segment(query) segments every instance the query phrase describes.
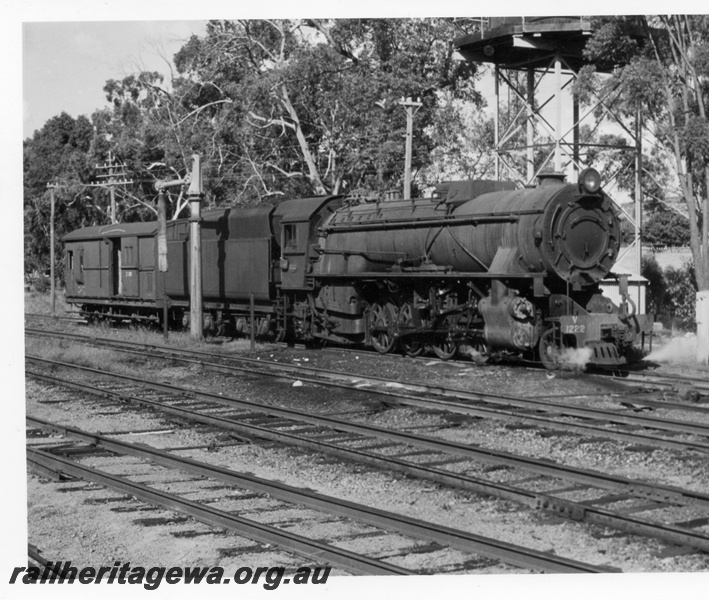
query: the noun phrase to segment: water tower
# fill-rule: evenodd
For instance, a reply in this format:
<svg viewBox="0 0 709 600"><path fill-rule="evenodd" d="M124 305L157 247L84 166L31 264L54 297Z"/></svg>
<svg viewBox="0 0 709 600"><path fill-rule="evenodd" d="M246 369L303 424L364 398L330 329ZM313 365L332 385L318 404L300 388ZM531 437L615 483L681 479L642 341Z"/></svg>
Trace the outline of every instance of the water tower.
<svg viewBox="0 0 709 600"><path fill-rule="evenodd" d="M507 17L483 19L478 32L453 40L458 51L467 61L494 64L495 108L494 116L495 174L497 179L512 179L523 185L532 185L538 174L544 171L565 172L571 176L586 167L587 152L590 147L633 151L636 162L634 215L620 209L635 227L635 240L625 251L635 250L635 272L640 274L640 224L641 220L642 122L639 113L631 130L624 124L614 107L619 93L596 97L593 106L586 107L583 113L571 90L581 67L589 63L583 56L584 47L593 34L590 17L567 16L563 17ZM581 137L581 130L593 133L610 124L629 141L627 145L608 146ZM618 173L604 173L604 188L612 193ZM617 64L594 62L597 73L609 73ZM504 104L500 91L506 87L508 99ZM639 29L636 36L640 39L644 36Z"/></svg>

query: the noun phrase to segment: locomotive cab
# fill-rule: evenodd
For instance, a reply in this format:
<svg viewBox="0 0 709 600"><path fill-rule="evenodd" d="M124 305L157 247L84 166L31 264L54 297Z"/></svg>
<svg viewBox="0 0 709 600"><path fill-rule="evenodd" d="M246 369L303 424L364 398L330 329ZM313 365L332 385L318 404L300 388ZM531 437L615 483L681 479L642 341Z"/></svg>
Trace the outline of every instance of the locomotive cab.
<svg viewBox="0 0 709 600"><path fill-rule="evenodd" d="M281 246L280 268L281 272L281 289L286 290L312 290L314 286L312 263L318 260L320 256L315 247L318 227L341 205L341 198L335 196L285 201L275 209L273 217L275 231Z"/></svg>

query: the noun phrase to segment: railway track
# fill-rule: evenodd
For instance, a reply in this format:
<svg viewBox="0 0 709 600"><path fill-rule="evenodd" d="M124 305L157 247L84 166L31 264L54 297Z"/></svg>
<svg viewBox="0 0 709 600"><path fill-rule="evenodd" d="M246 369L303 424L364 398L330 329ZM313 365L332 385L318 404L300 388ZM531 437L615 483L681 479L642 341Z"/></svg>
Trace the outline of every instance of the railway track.
<svg viewBox="0 0 709 600"><path fill-rule="evenodd" d="M220 355L196 351L183 351L158 345L99 340L82 335L27 329L27 334L46 336L88 344L152 358L160 357L198 365L202 368L224 374L253 374L294 380L356 392L378 395L393 403L417 408L440 410L473 417L509 421L524 419L526 423L553 430L638 444L646 444L670 450L709 452L709 425L700 423L635 414L632 409L638 406L653 406L709 416L709 407L702 405L661 402L640 397L625 401L631 410L614 410L575 405L565 402L463 391L458 389L410 383L394 383L382 378L308 367L302 364L290 365L281 362Z"/></svg>
<svg viewBox="0 0 709 600"><path fill-rule="evenodd" d="M50 430L81 443L81 447L71 444L71 453L85 455L99 448L118 456L131 456L147 464L188 473L196 477L195 484L205 478L259 494L286 504L302 506L325 514L353 520L381 530L381 535L392 532L411 538L404 543L413 544L422 541L436 545L427 551L434 552L448 548L501 561L523 568L548 572L588 573L618 571L608 567L591 565L431 523L244 474L141 444L137 444L28 416L26 420L29 427ZM272 543L312 559L317 559L360 574L412 574L409 570L377 558L364 556L272 526L234 515L214 507L214 501L195 502L131 480L127 477L91 467L58 455L69 451L65 444L48 449L28 448L28 463L43 472L51 471L85 479L135 496L144 501L187 514L211 525L228 528L259 542ZM398 548L398 555L404 556L409 548Z"/></svg>
<svg viewBox="0 0 709 600"><path fill-rule="evenodd" d="M641 390L674 389L688 387L704 395L709 395L709 373L706 377L671 374L661 374L644 372L636 370L624 372L622 376L617 375L618 369L596 369L593 374L601 376L607 376L620 383L636 387ZM66 315L54 317L42 314L26 313L25 317L41 319L49 319L71 323L86 323L84 319L78 316ZM636 397L635 401L647 406L671 408L673 403L665 401L658 403L646 398ZM351 349L352 348L338 348L338 351L364 353L377 355L376 351L366 348ZM470 360L453 359L447 362L451 364L459 364L466 367L475 364ZM420 362L424 364L432 358L420 356L418 357L407 357L407 360ZM534 368L540 368L541 364L534 363ZM521 361L521 365L529 364L529 361ZM682 405L685 409L687 405ZM526 368L522 366L518 368Z"/></svg>
<svg viewBox="0 0 709 600"><path fill-rule="evenodd" d="M337 418L259 404L220 394L213 394L137 378L29 357L29 363L67 369L93 377L107 377L118 383L101 387L28 369L28 375L51 385L61 385L92 394L150 407L174 417L230 431L249 439L264 439L400 472L471 492L498 497L575 520L580 520L703 550L709 550L709 539L702 527L708 522L709 496L691 491L624 478L449 441L406 431L392 430ZM698 530L671 524L673 520L698 524ZM146 397L145 388L162 395L157 399ZM628 515L637 511L656 515L642 518Z"/></svg>

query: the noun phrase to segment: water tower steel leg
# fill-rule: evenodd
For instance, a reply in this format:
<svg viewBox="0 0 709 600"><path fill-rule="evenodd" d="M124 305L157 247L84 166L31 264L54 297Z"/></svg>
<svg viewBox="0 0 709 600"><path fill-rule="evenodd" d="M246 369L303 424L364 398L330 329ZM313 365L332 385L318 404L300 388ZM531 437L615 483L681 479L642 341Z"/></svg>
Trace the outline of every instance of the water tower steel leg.
<svg viewBox="0 0 709 600"><path fill-rule="evenodd" d="M554 169L557 172L561 172L562 168L561 155L561 148L560 146L562 130L562 124L561 120L562 116L562 95L561 72L561 61L559 55L554 60L555 74L556 106L555 135L555 146Z"/></svg>
<svg viewBox="0 0 709 600"><path fill-rule="evenodd" d="M580 118L579 101L577 96L573 94L573 165L574 173L578 176L580 159L580 151L579 147L580 141L580 133L579 129L580 125Z"/></svg>
<svg viewBox="0 0 709 600"><path fill-rule="evenodd" d="M495 167L495 179L499 181L500 179L500 158L499 153L500 131L499 121L500 101L500 75L499 66L495 64L495 84L494 88L495 98L494 127L494 141L495 157L494 161Z"/></svg>
<svg viewBox="0 0 709 600"><path fill-rule="evenodd" d="M535 77L533 68L527 68L527 92L526 96L527 110L527 139L526 144L527 148L526 153L526 183L529 185L533 183L535 171L534 156L535 147L534 146L534 120L535 106L534 89Z"/></svg>

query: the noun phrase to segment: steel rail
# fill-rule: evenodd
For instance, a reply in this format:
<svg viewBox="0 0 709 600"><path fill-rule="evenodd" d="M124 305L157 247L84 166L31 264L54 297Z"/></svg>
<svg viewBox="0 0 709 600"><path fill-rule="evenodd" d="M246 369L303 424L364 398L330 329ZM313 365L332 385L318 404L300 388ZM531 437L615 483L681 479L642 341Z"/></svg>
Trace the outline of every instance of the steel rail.
<svg viewBox="0 0 709 600"><path fill-rule="evenodd" d="M681 505L695 505L709 508L709 495L666 485L656 484L559 464L550 461L515 455L502 451L480 448L432 437L413 434L370 425L355 423L332 417L311 414L290 409L267 406L222 394L195 391L177 386L71 364L28 357L32 360L42 363L62 366L76 370L139 384L155 390L165 391L182 396L188 394L198 400L204 400L232 408L238 407L273 417L283 418L298 422L327 427L340 431L395 441L416 447L473 459L484 463L516 467L538 474L560 478L605 489L620 490L628 494L657 501ZM141 400L145 404L151 401ZM69 384L73 387L78 384Z"/></svg>
<svg viewBox="0 0 709 600"><path fill-rule="evenodd" d="M272 377L280 377L367 394L373 394L392 398L399 404L498 420L522 420L549 429L567 431L633 443L642 443L669 450L709 452L709 443L678 440L632 431L620 431L590 424L565 422L525 412L520 413L508 408L531 409L589 420L598 420L602 416L606 421L645 429L649 428L668 432L709 437L709 426L630 415L620 415L611 411L570 407L566 405L504 396L496 396L414 384L397 384L396 390L385 388L392 383L382 378L355 375L265 361L252 361L249 367L211 363L191 358L188 353L175 352L155 345L152 352L131 348L129 343L119 342L116 346L111 343L96 343L101 347L108 347L132 354L155 358L155 350L163 352L166 358L199 365L208 370L229 374L235 371ZM369 382L374 382L385 387L364 389L356 386ZM304 375L303 370L323 375L324 379ZM415 393L430 393L435 397L421 397ZM241 358L228 357L227 360L243 362ZM504 406L488 407L480 406L479 403ZM265 370L259 367L273 367L277 372ZM461 399L477 404L469 404L454 399Z"/></svg>
<svg viewBox="0 0 709 600"><path fill-rule="evenodd" d="M331 514L352 518L376 527L455 548L464 552L479 554L524 568L537 569L549 572L587 573L592 572L617 572L617 569L584 563L487 537L344 500L277 482L239 473L225 468L178 456L142 444L138 445L83 431L77 428L52 423L29 415L26 420L29 424L52 430L113 452L132 456L153 462L169 468L184 470L194 474L219 480L229 484L266 494L284 501L302 505Z"/></svg>
<svg viewBox="0 0 709 600"><path fill-rule="evenodd" d="M646 385L653 385L669 387L684 385L695 388L706 392L709 391L709 372L703 380L698 377L694 377L679 375L674 375L644 374L632 373L625 377L613 377L613 379L626 383Z"/></svg>
<svg viewBox="0 0 709 600"><path fill-rule="evenodd" d="M585 407L577 407L555 402L535 400L512 396L471 392L438 386L408 383L397 383L397 392L376 389L358 390L366 392L401 397L402 403L439 408L450 411L468 413L472 408L460 400L515 407L586 419L590 419L642 428L649 428L676 433L709 437L709 426L682 421L633 415L621 415L614 411ZM364 383L374 383L385 386L392 382L381 377L360 375L299 365L287 365L273 361L260 360L231 356L219 356L223 360L248 364L249 368L200 361L190 357L197 355L215 358L214 354L198 351L181 351L163 346L147 344L133 344L128 342L100 340L77 334L51 333L58 336L123 350L130 353L146 355L144 351L136 350L135 345L153 352L158 351L177 356L181 360L214 370L233 370L250 373L262 371L258 367L271 367L281 372L277 375L323 385L325 381L306 378L305 373L311 373L332 381L331 385L357 390L354 385ZM438 396L442 398L423 398L404 396L404 392L413 392ZM524 414L522 418L539 420L539 417ZM706 451L709 446L699 444L696 449ZM597 429L595 433L611 433L604 429ZM42 336L48 333L38 331ZM348 380L348 384L341 381Z"/></svg>
<svg viewBox="0 0 709 600"><path fill-rule="evenodd" d="M701 414L704 415L709 415L709 406L690 404L685 404L662 400L654 400L644 397L640 397L630 394L622 398L618 397L614 398L618 403L636 406L638 405L667 410L676 410Z"/></svg>
<svg viewBox="0 0 709 600"><path fill-rule="evenodd" d="M24 317L58 320L83 321L83 319L78 312L72 314L56 315L37 313L28 313L23 313Z"/></svg>
<svg viewBox="0 0 709 600"><path fill-rule="evenodd" d="M399 472L477 494L489 495L522 504L531 508L542 509L575 520L584 520L588 522L625 531L629 533L653 537L672 543L709 551L709 536L685 529L638 519L600 508L522 489L505 484L477 478L402 460L396 457L379 455L357 449L339 447L332 444L281 431L274 431L257 425L235 422L227 417L208 415L184 408L168 406L159 402L139 398L122 393L103 390L84 384L70 382L51 376L31 373L32 376L52 384L71 387L80 391L103 396L110 396L120 400L153 408L180 418L203 424L233 431L242 436L260 438L331 455L341 458Z"/></svg>
<svg viewBox="0 0 709 600"><path fill-rule="evenodd" d="M411 571L291 533L211 507L203 505L151 487L53 455L41 450L27 448L27 462L32 469L36 466L44 470L52 470L85 480L126 493L151 504L186 514L209 525L230 530L258 542L272 544L315 560L328 562L334 565L357 573L374 575L413 574Z"/></svg>

